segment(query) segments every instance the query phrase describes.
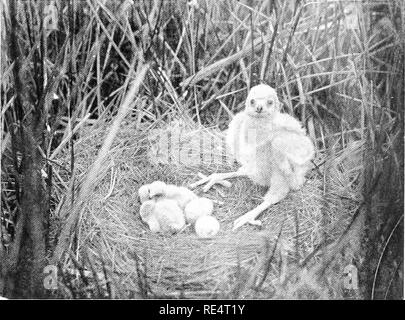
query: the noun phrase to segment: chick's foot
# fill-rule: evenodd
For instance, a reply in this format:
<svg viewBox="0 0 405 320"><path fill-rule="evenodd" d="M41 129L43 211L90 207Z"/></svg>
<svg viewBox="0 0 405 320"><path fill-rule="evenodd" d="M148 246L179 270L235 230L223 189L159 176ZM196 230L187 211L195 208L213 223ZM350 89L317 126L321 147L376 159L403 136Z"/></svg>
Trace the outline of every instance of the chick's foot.
<svg viewBox="0 0 405 320"><path fill-rule="evenodd" d="M231 183L225 180L224 179L228 178L225 176L223 176L227 174L215 173L207 176L200 174L198 175L203 178L200 179L200 180L190 185L190 188L194 188L201 185L206 184L203 188L203 192L206 192L210 190L215 184L219 184L224 186L226 187L230 187Z"/></svg>
<svg viewBox="0 0 405 320"><path fill-rule="evenodd" d="M256 215L252 212L247 212L247 213L235 220L234 222L232 231L234 231L246 224L256 225L257 226L261 226L262 224L262 222L261 221L256 219Z"/></svg>

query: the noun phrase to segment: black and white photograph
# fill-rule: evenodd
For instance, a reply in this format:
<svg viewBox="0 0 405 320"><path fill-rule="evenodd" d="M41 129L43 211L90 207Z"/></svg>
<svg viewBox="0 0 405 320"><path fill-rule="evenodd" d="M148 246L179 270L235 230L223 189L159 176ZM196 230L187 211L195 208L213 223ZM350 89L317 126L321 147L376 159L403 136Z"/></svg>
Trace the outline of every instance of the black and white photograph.
<svg viewBox="0 0 405 320"><path fill-rule="evenodd" d="M0 0L1 133L0 289L0 307L9 300L156 300L148 314L183 317L223 315L244 316L253 310L249 303L272 300L404 300L404 200L405 0Z"/></svg>

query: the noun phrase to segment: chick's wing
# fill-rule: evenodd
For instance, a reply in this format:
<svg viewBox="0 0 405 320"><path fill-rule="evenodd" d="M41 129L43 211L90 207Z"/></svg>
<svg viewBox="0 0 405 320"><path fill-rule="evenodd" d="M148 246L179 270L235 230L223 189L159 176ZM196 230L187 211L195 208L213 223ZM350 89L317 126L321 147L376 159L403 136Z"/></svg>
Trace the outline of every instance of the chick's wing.
<svg viewBox="0 0 405 320"><path fill-rule="evenodd" d="M271 146L274 151L279 153L284 156L289 160L296 164L300 165L304 165L314 157L314 146L311 140L308 136L296 133L291 131L286 130L277 132L271 141Z"/></svg>

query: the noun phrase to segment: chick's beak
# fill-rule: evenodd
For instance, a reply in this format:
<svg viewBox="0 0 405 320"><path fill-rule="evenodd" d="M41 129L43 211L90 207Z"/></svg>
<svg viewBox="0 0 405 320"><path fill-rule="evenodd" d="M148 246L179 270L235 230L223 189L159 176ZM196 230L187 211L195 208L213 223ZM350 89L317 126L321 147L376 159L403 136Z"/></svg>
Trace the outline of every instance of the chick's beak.
<svg viewBox="0 0 405 320"><path fill-rule="evenodd" d="M163 196L165 193L166 192L162 189L153 189L149 191L149 198L155 198L153 197Z"/></svg>

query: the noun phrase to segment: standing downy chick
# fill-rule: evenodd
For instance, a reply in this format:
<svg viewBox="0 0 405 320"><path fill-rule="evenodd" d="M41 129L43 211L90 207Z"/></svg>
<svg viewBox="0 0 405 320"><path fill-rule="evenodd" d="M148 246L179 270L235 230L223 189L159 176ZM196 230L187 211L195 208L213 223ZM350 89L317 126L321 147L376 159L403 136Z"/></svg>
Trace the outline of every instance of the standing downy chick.
<svg viewBox="0 0 405 320"><path fill-rule="evenodd" d="M141 205L140 212L141 219L148 224L149 228L153 232L174 233L180 231L185 225L185 220L184 215L182 209L178 205L176 201L170 199L166 199L162 198L164 199L150 200L146 201Z"/></svg>
<svg viewBox="0 0 405 320"><path fill-rule="evenodd" d="M267 85L261 84L251 88L245 103L245 110L237 114L230 123L226 139L227 145L241 166L236 172L222 173L215 173L199 181L193 185L206 184L203 190L205 192L221 180L242 176L248 176L256 183L269 187L260 205L243 215L234 222L233 231L247 223L254 225L261 225L261 221L256 219L262 212L285 197L291 189L295 190L301 187L305 181L305 174L310 167L310 161L314 155L314 147L311 140L306 136L306 132L295 118L280 112L280 103L275 90Z"/></svg>

